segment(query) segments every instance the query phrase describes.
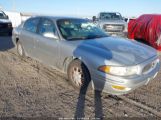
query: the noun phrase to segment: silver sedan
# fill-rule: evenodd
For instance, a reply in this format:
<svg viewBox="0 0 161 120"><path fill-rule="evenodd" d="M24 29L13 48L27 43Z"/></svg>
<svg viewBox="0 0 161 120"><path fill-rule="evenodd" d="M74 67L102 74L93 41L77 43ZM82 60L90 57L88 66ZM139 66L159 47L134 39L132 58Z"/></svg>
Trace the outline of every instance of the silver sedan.
<svg viewBox="0 0 161 120"><path fill-rule="evenodd" d="M147 84L151 80L156 77L160 67L160 62L158 58L156 50L148 46L135 41L129 41L131 40L116 37L112 37L106 34L94 24L88 20L76 18L58 17L39 16L37 17L33 17L29 19L24 23L14 30L13 35L13 40L17 48L18 54L22 57L28 56L41 62L45 64L53 67L58 69L67 74L69 79L74 86L79 89L85 89L91 82L93 89L98 90L112 94L117 95L125 94L139 87Z"/></svg>

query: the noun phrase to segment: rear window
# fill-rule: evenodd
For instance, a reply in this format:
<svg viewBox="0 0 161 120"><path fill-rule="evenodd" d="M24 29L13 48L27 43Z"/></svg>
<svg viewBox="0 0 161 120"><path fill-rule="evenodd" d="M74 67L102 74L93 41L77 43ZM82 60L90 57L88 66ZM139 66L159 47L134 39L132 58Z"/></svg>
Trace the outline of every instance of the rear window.
<svg viewBox="0 0 161 120"><path fill-rule="evenodd" d="M7 19L7 17L4 12L0 11L0 19Z"/></svg>

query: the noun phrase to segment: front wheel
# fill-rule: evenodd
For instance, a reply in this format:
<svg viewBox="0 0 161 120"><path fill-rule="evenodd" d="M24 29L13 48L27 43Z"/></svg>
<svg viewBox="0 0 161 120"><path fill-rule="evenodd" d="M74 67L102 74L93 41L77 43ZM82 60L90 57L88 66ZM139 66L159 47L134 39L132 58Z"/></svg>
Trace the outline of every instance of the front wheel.
<svg viewBox="0 0 161 120"><path fill-rule="evenodd" d="M68 77L73 86L79 89L79 90L82 89L87 90L89 84L91 80L90 74L89 71L85 65L79 60L75 60L71 62L69 66L67 71Z"/></svg>

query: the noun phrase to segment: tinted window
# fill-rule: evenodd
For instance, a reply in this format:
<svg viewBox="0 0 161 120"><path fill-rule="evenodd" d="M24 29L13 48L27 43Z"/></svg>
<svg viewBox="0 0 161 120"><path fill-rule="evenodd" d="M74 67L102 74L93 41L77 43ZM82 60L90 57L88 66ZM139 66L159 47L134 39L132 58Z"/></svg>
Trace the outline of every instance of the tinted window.
<svg viewBox="0 0 161 120"><path fill-rule="evenodd" d="M55 34L56 33L56 29L54 24L53 21L47 19L43 19L41 23L40 22L39 30L39 34L43 35L44 36L46 35L44 34L50 33L51 34Z"/></svg>
<svg viewBox="0 0 161 120"><path fill-rule="evenodd" d="M25 30L36 33L37 29L37 26L39 22L39 18L32 18L34 19L30 19L25 22L24 27Z"/></svg>

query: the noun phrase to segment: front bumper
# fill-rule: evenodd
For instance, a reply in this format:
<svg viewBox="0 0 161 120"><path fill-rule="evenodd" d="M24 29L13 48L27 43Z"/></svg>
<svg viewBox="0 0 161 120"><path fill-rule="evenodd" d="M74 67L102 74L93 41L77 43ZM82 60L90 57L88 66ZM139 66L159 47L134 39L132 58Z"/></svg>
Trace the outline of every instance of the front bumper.
<svg viewBox="0 0 161 120"><path fill-rule="evenodd" d="M121 77L108 75L104 73L101 73L100 71L99 75L97 74L92 74L92 80L93 84L92 85L94 89L98 90L111 94L115 95L119 95L126 94L134 90L139 87L144 86L142 85L147 85L149 81L150 81L155 78L158 73L158 72L160 68L160 62L156 65L155 69L153 69L150 73L133 77ZM112 86L114 85L123 86L127 88L128 89L122 90L114 89Z"/></svg>
<svg viewBox="0 0 161 120"><path fill-rule="evenodd" d="M12 28L12 23L0 23L0 35L11 35L12 34L13 26Z"/></svg>
<svg viewBox="0 0 161 120"><path fill-rule="evenodd" d="M127 34L129 33L126 32L105 32L108 34L112 36L123 37L123 38L127 38Z"/></svg>
<svg viewBox="0 0 161 120"><path fill-rule="evenodd" d="M7 35L5 34L9 35L13 34L12 33L13 28L5 28L1 29L0 27L0 35Z"/></svg>

